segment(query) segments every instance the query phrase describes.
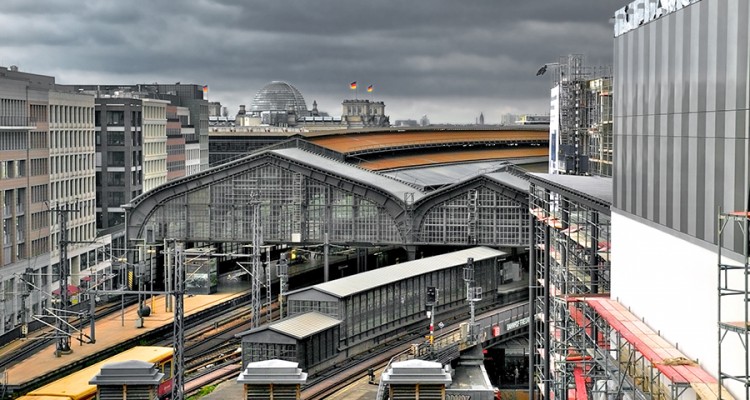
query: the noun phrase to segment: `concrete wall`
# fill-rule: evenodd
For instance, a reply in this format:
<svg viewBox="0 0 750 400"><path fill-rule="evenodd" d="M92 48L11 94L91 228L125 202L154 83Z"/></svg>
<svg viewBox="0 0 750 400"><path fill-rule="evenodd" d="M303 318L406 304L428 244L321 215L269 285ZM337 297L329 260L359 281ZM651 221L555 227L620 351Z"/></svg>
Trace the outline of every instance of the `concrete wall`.
<svg viewBox="0 0 750 400"><path fill-rule="evenodd" d="M716 377L718 372L718 336L717 317L718 257L715 251L674 235L654 226L613 211L612 216L612 276L611 297L618 300L635 314L643 318L647 324L686 354L690 359L698 359L702 367ZM728 333L724 349L722 371L739 374L744 370L743 358L745 353L735 333ZM726 298L723 302L725 320L742 320L741 302ZM738 395L740 386L729 384L728 388ZM732 260L725 259L726 264Z"/></svg>

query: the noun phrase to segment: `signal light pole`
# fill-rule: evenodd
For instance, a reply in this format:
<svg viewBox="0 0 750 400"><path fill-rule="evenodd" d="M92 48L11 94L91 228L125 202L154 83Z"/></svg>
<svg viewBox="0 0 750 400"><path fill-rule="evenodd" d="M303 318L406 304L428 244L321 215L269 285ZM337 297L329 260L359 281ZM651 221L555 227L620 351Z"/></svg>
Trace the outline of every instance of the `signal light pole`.
<svg viewBox="0 0 750 400"><path fill-rule="evenodd" d="M437 288L431 286L427 288L427 297L426 301L427 315L430 319L429 330L429 340L431 357L434 358L434 327L435 311L435 307L437 303Z"/></svg>

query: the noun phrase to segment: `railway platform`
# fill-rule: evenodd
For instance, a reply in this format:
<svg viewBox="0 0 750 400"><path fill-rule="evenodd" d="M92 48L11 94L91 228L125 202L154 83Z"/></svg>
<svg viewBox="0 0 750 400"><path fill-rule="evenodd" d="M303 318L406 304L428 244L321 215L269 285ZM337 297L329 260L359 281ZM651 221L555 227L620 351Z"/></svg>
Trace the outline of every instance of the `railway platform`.
<svg viewBox="0 0 750 400"><path fill-rule="evenodd" d="M11 388L22 388L35 381L63 369L85 364L101 353L116 351L120 347L129 347L129 344L136 345L158 330L170 329L173 321L173 312L166 312L165 295L160 295L144 299L144 304L151 307L151 314L143 319L143 328L136 327L137 314L135 305L124 308L124 312L117 312L96 320L95 329L95 344L80 343L73 335L71 342L72 353L58 357L55 354L55 342L21 362L11 366L6 371L7 385ZM244 285L224 285L217 294L188 296L184 297L185 319L205 313L211 313L212 309L243 296L247 289ZM82 329L87 334L91 333L88 325Z"/></svg>

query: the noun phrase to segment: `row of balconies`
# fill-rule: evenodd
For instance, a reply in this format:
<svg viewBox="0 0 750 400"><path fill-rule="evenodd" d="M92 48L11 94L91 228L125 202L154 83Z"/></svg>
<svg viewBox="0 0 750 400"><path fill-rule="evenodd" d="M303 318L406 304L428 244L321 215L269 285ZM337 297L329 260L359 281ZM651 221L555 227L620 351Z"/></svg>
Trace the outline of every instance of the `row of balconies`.
<svg viewBox="0 0 750 400"><path fill-rule="evenodd" d="M0 116L0 128L16 128L20 127L29 128L35 127L36 121L26 116Z"/></svg>

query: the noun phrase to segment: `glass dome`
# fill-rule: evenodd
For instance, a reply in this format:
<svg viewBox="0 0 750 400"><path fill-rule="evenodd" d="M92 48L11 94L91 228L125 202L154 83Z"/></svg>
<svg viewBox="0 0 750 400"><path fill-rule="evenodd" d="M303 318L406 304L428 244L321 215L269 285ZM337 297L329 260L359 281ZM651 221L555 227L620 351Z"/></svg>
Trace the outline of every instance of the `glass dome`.
<svg viewBox="0 0 750 400"><path fill-rule="evenodd" d="M265 86L256 93L250 108L250 112L257 115L265 111L290 111L294 112L299 116L304 116L308 115L308 110L304 99L302 95L295 87L288 83L281 81L273 81Z"/></svg>

